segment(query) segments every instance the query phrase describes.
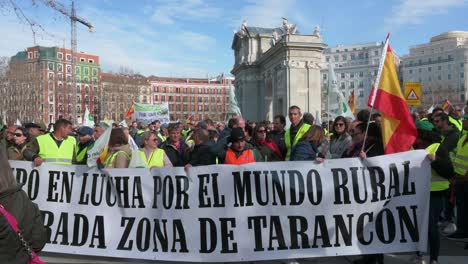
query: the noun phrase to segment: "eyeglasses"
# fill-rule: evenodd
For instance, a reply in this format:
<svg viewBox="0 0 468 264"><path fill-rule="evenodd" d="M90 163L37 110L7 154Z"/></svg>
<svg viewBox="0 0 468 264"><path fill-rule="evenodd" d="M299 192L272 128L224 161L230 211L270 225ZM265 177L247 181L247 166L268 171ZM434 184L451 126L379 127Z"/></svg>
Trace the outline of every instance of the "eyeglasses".
<svg viewBox="0 0 468 264"><path fill-rule="evenodd" d="M343 123L336 123L335 126L341 126L339 127L346 125Z"/></svg>
<svg viewBox="0 0 468 264"><path fill-rule="evenodd" d="M16 137L18 137L25 136L21 133L14 133L15 138Z"/></svg>

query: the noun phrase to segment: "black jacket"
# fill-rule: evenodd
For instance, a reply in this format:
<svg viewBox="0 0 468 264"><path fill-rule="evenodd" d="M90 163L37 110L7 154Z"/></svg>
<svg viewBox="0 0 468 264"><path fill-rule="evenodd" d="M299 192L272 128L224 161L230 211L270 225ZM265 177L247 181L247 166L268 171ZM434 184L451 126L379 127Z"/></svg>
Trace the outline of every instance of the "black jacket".
<svg viewBox="0 0 468 264"><path fill-rule="evenodd" d="M195 145L193 149L189 154L189 158L188 163L192 165L192 166L196 166L211 165L216 164L216 156L212 151L212 147L213 146L208 143L203 143L199 145Z"/></svg>
<svg viewBox="0 0 468 264"><path fill-rule="evenodd" d="M15 217L18 222L18 226L26 240L30 243L30 247L37 252L41 250L45 245L47 237L43 222L43 219L37 205L33 204L25 192L21 188L22 184L1 193L0 194L0 202L9 213ZM11 228L8 222L4 216L0 213L0 263L19 264L24 264L27 262L28 256L17 235Z"/></svg>
<svg viewBox="0 0 468 264"><path fill-rule="evenodd" d="M181 153L179 153L176 147L170 144L169 145L169 140L167 140L161 144L160 148L164 150L166 154L169 158L173 166L176 167L185 166L187 163L187 152L189 147L188 146L185 142L181 141Z"/></svg>

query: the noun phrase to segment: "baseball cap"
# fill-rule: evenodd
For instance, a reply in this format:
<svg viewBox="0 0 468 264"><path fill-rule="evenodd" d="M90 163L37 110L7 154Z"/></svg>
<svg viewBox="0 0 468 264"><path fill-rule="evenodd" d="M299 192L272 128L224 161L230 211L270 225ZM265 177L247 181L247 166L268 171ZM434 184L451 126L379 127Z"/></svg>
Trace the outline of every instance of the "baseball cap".
<svg viewBox="0 0 468 264"><path fill-rule="evenodd" d="M34 128L41 129L41 126L35 123L26 123L24 126L24 128L28 129L30 128Z"/></svg>
<svg viewBox="0 0 468 264"><path fill-rule="evenodd" d="M88 135L92 136L93 134L93 129L89 127L85 126L81 127L80 127L77 132L80 135Z"/></svg>
<svg viewBox="0 0 468 264"><path fill-rule="evenodd" d="M232 129L230 137L230 141L233 142L245 139L245 135L242 129L243 128L237 127Z"/></svg>

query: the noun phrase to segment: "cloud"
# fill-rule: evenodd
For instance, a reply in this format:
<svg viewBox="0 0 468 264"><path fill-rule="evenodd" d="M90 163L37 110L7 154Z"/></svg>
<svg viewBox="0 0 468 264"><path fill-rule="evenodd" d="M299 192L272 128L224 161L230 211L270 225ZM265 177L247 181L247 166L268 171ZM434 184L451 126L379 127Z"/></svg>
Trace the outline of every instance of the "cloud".
<svg viewBox="0 0 468 264"><path fill-rule="evenodd" d="M466 0L402 0L399 4L392 7L392 12L391 16L385 19L385 27L387 31L398 28L405 25L413 25L422 24L425 18L434 15L443 14L447 13L449 9L454 7L461 6L466 4Z"/></svg>
<svg viewBox="0 0 468 264"><path fill-rule="evenodd" d="M206 19L220 17L222 12L222 9L215 7L213 3L205 2L201 0L173 0L175 1L164 2L160 2L155 9L151 18L154 22L165 25L175 24L178 21L182 20L186 21L189 20Z"/></svg>
<svg viewBox="0 0 468 264"><path fill-rule="evenodd" d="M296 2L295 0L249 0L247 5L241 8L239 12L242 16L242 18L235 21L235 26L239 26L241 24L242 20L246 20L248 25L262 27L269 27L271 28L279 26L282 22L281 18L286 17L291 21L289 22L295 23L292 18L287 16L292 10Z"/></svg>

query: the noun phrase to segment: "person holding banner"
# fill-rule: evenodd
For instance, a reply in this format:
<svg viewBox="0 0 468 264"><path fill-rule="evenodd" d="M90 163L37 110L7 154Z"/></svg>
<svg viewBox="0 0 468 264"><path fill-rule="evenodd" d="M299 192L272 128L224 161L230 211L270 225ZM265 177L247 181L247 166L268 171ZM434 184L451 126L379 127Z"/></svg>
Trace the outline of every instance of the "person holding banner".
<svg viewBox="0 0 468 264"><path fill-rule="evenodd" d="M128 168L131 158L131 154L132 152L129 144L128 143L128 138L125 134L121 128L114 128L111 132L109 143L108 142L109 152L104 160L104 164L105 168Z"/></svg>
<svg viewBox="0 0 468 264"><path fill-rule="evenodd" d="M241 127L233 128L229 139L231 144L227 150L224 156L224 164L238 165L256 162L257 161L262 161L262 157L260 153L255 149L248 147L245 141L245 135Z"/></svg>
<svg viewBox="0 0 468 264"><path fill-rule="evenodd" d="M156 137L156 133L148 131L142 134L143 148L139 150L140 157L141 157L147 168L167 167L171 167L173 166L169 158L163 149L158 148L158 138Z"/></svg>
<svg viewBox="0 0 468 264"><path fill-rule="evenodd" d="M320 154L319 147L325 138L324 131L321 127L313 125L303 136L298 142L292 149L290 159L292 161L296 161L315 160L318 156Z"/></svg>
<svg viewBox="0 0 468 264"><path fill-rule="evenodd" d="M27 263L30 256L42 250L46 243L47 239L47 234L41 214L37 205L32 202L24 190L22 190L22 184L17 183L4 151L0 150L0 220L0 263L21 264ZM20 227L20 234L15 232L11 226L10 221L17 221L17 226ZM25 245L22 244L19 235L24 239ZM7 218L8 213L11 217L9 221Z"/></svg>
<svg viewBox="0 0 468 264"><path fill-rule="evenodd" d="M76 147L77 149L76 139L70 135L72 131L72 124L69 120L63 119L59 119L54 125L54 130L52 133L39 136L31 141L23 152L23 155L26 160L34 162L35 166L40 166L43 162L47 162L64 165L70 165L76 163Z"/></svg>
<svg viewBox="0 0 468 264"><path fill-rule="evenodd" d="M332 159L336 159L341 158L343 154L348 148L352 141L351 137L348 133L348 124L343 116L337 116L334 121L331 130L332 135L331 135L329 147L327 155L327 158Z"/></svg>
<svg viewBox="0 0 468 264"><path fill-rule="evenodd" d="M428 154L428 159L431 160L431 165L432 171L430 193L429 218L429 233L428 238L431 264L437 263L440 249L440 236L438 226L439 217L443 209L444 201L450 183L448 179L455 173L450 158L448 150L440 143L441 139L439 134L433 131L433 125L427 121L419 121L415 124L418 130L418 136L413 146L416 149L425 149L431 154ZM422 260L422 256L418 253L417 259ZM423 263L421 260L419 263Z"/></svg>

